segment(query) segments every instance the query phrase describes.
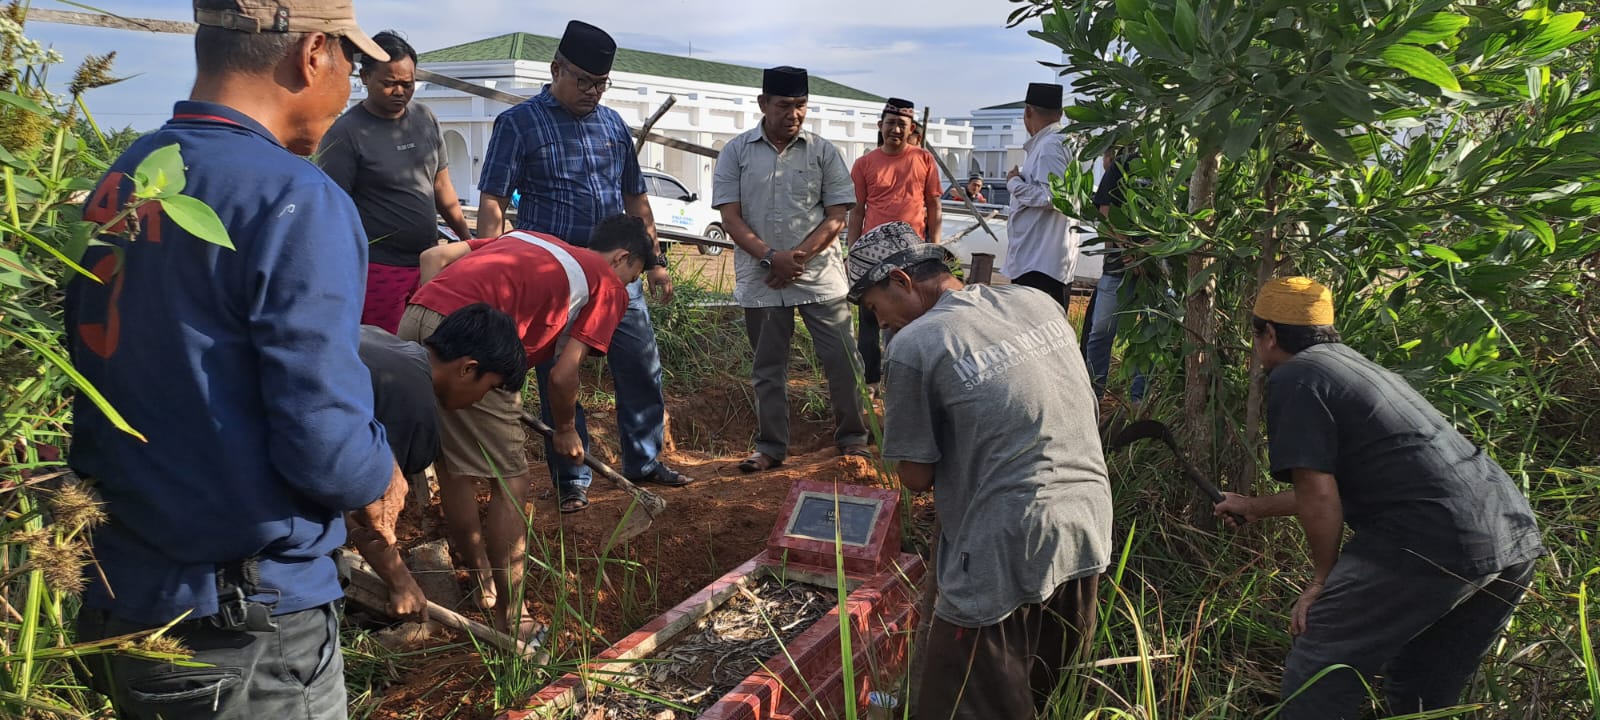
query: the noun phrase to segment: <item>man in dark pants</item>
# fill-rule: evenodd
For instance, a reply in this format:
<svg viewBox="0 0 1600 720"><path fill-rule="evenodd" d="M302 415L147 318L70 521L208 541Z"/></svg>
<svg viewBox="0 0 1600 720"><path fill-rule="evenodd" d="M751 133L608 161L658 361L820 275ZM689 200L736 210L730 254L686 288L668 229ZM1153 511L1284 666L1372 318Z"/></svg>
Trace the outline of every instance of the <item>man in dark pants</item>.
<svg viewBox="0 0 1600 720"><path fill-rule="evenodd" d="M780 66L763 71L763 91L757 100L763 115L760 125L735 137L722 151L716 164L712 203L720 212L730 239L737 245L735 299L742 306L752 353L752 385L755 395L757 426L755 452L738 465L742 473L765 472L784 463L789 449L788 372L796 313L807 326L825 375L836 425L835 440L842 455L870 456L857 381L858 354L851 341L847 285L836 242L854 198L849 172L836 146L805 128L809 97L809 75L803 68Z"/></svg>
<svg viewBox="0 0 1600 720"><path fill-rule="evenodd" d="M1365 684L1382 671L1388 713L1407 714L1454 705L1480 661L1511 616L1532 577L1535 560L1545 552L1529 504L1503 470L1485 452L1466 439L1402 379L1339 342L1329 290L1306 277L1274 279L1262 289L1254 309L1254 350L1267 371L1267 419L1272 473L1294 488L1272 496L1252 497L1229 493L1216 511L1246 518L1296 515L1307 535L1315 574L1293 607L1290 630L1296 637L1283 674L1281 719L1354 720L1361 716ZM1313 681L1316 674L1333 665L1347 665ZM1345 523L1355 532L1341 549Z"/></svg>
<svg viewBox="0 0 1600 720"><path fill-rule="evenodd" d="M482 193L477 231L480 237L498 238L502 233L504 207L513 190L521 191L516 228L554 236L583 248L599 221L621 212L642 219L654 239L654 222L628 126L615 111L598 104L607 88L616 49L615 41L602 29L579 21L570 21L551 65L552 82L538 95L502 113L495 122L480 181ZM658 458L664 447L665 409L659 353L641 281L628 284L628 309L613 338L608 363L615 384L617 421L625 475L631 480L680 487L693 479L669 468ZM563 513L580 511L588 506L587 491L593 477L586 466L562 456L546 441L546 454ZM645 276L660 302L671 302L672 285L664 254L658 247ZM540 366L537 374L541 397L548 398L549 366ZM577 410L578 430L586 448L589 435L581 406ZM540 405L546 424L553 420L548 402Z"/></svg>
<svg viewBox="0 0 1600 720"><path fill-rule="evenodd" d="M909 145L909 138L917 128L913 102L898 98L889 98L878 122L880 140L879 147L856 161L850 174L856 193L856 203L848 213L846 247L860 238L865 231L896 220L906 222L931 242L938 244L942 212L939 196L939 171L931 152ZM863 361L865 383L875 389L881 378L881 348L878 322L868 310L859 312L857 346Z"/></svg>
<svg viewBox="0 0 1600 720"><path fill-rule="evenodd" d="M1055 208L1051 182L1051 177L1065 175L1070 159L1061 137L1063 87L1055 84L1030 83L1026 96L1023 123L1030 137L1024 144L1025 157L1022 165L1009 170L1006 183L1011 198L1006 256L1002 271L1013 283L1041 290L1057 301L1064 309L1068 308L1078 252L1071 219Z"/></svg>
<svg viewBox="0 0 1600 720"><path fill-rule="evenodd" d="M196 0L196 80L189 100L177 103L172 121L135 142L111 167L84 208L86 220L112 223L133 198L133 172L151 153L176 144L185 165L183 194L215 209L235 249L219 247L191 234L151 204L140 207L135 239L113 226L81 261L100 280L78 278L68 286L65 321L73 364L144 437L123 433L81 393L75 399L70 466L97 485L111 521L95 531L76 639L82 643L161 627L193 653L194 667L118 654L95 657L82 668L91 686L111 699L119 717L146 720L287 718L329 720L347 717L337 610L342 594L331 552L346 541L344 513L404 500L405 486L374 412L370 383L357 353L367 240L350 197L306 159L347 101L354 55L388 56L358 29L349 0Z"/></svg>
<svg viewBox="0 0 1600 720"><path fill-rule="evenodd" d="M875 229L860 240L849 257L850 300L874 311L884 326L899 331L886 352L883 457L898 462L898 478L912 492L933 491L942 529L936 567L939 593L929 631L918 718L975 720L1035 717L1059 683L1061 672L1090 642L1097 617L1097 582L1110 558L1112 503L1095 417L1095 404L1074 335L1061 309L1041 292L1020 286L965 285L948 271L949 254L937 245L922 243L907 224L896 222Z"/></svg>

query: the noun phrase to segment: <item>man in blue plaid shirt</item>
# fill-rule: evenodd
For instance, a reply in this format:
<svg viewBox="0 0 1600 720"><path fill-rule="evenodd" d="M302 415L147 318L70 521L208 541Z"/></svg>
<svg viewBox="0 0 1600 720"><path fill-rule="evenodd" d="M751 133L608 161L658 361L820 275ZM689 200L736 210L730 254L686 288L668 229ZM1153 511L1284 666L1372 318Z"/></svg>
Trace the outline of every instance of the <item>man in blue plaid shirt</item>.
<svg viewBox="0 0 1600 720"><path fill-rule="evenodd" d="M629 128L618 113L598 104L607 87L616 48L614 40L600 28L573 20L567 27L551 66L552 80L541 93L504 112L496 119L479 183L481 197L477 231L480 237L496 237L502 233L504 210L513 191L520 192L516 228L549 234L580 247L587 245L594 226L605 217L621 212L641 218L654 236L654 223ZM664 441L664 403L661 364L641 282L630 284L628 310L612 341L608 359L615 382L617 417L625 475L635 481L680 486L693 480L663 465L658 457ZM586 509L590 470L552 452L547 442L546 454L564 514ZM659 252L646 277L659 302L671 302L672 288L665 255ZM589 438L581 406L576 415L577 429L587 449ZM547 397L548 367L538 367L540 398ZM541 401L541 411L547 424L553 420L548 403Z"/></svg>

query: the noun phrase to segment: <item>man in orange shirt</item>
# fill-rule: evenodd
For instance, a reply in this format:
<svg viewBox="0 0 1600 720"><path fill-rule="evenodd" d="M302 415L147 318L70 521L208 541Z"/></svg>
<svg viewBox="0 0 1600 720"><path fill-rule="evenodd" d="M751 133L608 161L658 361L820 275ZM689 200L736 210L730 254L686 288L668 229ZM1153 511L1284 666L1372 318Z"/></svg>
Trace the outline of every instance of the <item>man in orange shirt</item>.
<svg viewBox="0 0 1600 720"><path fill-rule="evenodd" d="M907 222L927 242L937 244L942 220L940 176L935 159L929 152L910 143L917 129L913 102L898 98L889 98L878 123L880 147L858 159L851 172L856 194L856 203L848 217L847 244L852 247L865 231L895 221ZM871 312L863 308L859 311L858 348L864 363L864 382L874 386L880 381L881 359L878 322Z"/></svg>

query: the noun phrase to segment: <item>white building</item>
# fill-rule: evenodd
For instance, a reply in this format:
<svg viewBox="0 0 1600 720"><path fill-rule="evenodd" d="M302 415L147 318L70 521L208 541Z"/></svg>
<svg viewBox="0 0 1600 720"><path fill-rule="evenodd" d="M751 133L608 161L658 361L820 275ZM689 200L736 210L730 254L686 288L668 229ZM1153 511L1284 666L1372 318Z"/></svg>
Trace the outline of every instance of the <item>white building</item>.
<svg viewBox="0 0 1600 720"><path fill-rule="evenodd" d="M617 111L630 126L639 128L670 94L678 97L675 106L655 124L655 132L718 150L739 133L758 126L761 118L756 99L761 84L762 69L671 55L618 48L604 105ZM552 37L523 33L512 33L420 54L418 64L429 70L525 97L536 95L550 79L549 64L559 41ZM441 123L453 183L468 204L478 204L477 183L495 117L509 106L441 86L419 83L415 100L431 107ZM808 128L834 143L850 164L876 146L876 124L886 99L812 75ZM640 164L677 177L693 192L710 196L714 160L655 144L646 144ZM926 131L926 146L940 155L953 174L964 178L973 144L972 128L938 119L931 121ZM351 103L363 99L366 90L355 80Z"/></svg>
<svg viewBox="0 0 1600 720"><path fill-rule="evenodd" d="M970 118L962 119L972 128L971 172L977 172L988 178L1004 178L1010 168L1021 165L1024 156L1023 145L1029 137L1023 123L1024 101L991 106L975 110Z"/></svg>

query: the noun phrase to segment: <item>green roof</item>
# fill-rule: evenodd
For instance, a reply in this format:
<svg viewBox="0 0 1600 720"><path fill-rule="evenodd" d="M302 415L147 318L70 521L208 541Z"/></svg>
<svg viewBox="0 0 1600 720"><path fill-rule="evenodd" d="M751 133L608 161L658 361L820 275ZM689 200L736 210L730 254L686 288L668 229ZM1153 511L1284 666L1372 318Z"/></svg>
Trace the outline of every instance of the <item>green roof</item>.
<svg viewBox="0 0 1600 720"><path fill-rule="evenodd" d="M983 110L1007 110L1022 109L1026 106L1026 101L1015 101L1017 102L1008 103L980 108Z"/></svg>
<svg viewBox="0 0 1600 720"><path fill-rule="evenodd" d="M675 78L693 81L759 88L762 82L762 69L659 53L618 48L613 67L613 71ZM418 62L481 62L503 60L550 61L554 56L559 40L553 37L517 32L422 53ZM881 103L885 98L814 76L810 80L810 91L815 95Z"/></svg>

